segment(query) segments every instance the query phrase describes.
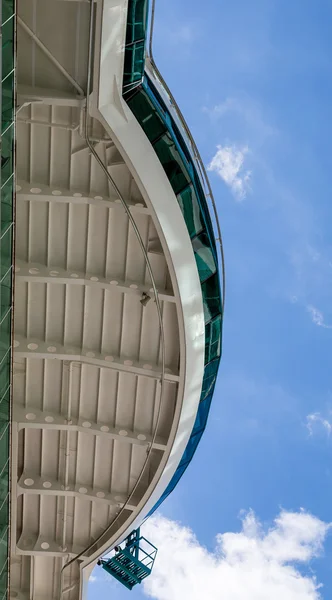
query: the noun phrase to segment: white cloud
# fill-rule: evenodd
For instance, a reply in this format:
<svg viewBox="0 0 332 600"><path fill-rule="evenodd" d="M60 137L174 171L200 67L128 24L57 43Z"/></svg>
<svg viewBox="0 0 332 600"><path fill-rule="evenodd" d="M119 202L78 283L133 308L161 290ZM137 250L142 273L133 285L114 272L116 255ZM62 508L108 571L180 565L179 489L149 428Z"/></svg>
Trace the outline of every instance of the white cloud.
<svg viewBox="0 0 332 600"><path fill-rule="evenodd" d="M268 122L266 118L264 108L252 97L246 94L242 94L236 97L228 96L221 102L212 106L203 106L203 112L206 113L215 125L219 120L223 120L222 125L224 132L226 127L230 127L229 132L236 131L240 131L245 132L245 137L250 140L250 145L258 150L258 155L260 154L259 149L270 137L278 135L278 130Z"/></svg>
<svg viewBox="0 0 332 600"><path fill-rule="evenodd" d="M312 305L307 305L307 310L311 316L312 320L312 322L318 326L328 329L332 329L332 326L328 325L324 323L324 316L322 312L318 309Z"/></svg>
<svg viewBox="0 0 332 600"><path fill-rule="evenodd" d="M309 575L303 574L303 566L321 553L326 535L330 526L317 518L303 511L297 513L282 511L275 520L272 528L265 530L252 511L243 516L241 532L219 534L216 539L216 547L213 553L201 545L191 530L175 522L159 516L150 519L144 526L144 534L156 544L159 550L153 573L145 580L144 587L145 594L157 600L201 600L205 598L211 600L290 600L318 600L322 597L319 592L320 586L311 570Z"/></svg>
<svg viewBox="0 0 332 600"><path fill-rule="evenodd" d="M237 147L235 145L229 146L224 146L218 145L216 154L215 155L208 166L208 170L216 172L230 188L235 197L239 200L243 200L246 196L247 192L250 188L251 171L243 169L245 157L249 151L247 146Z"/></svg>
<svg viewBox="0 0 332 600"><path fill-rule="evenodd" d="M307 415L306 419L307 421L306 425L311 437L317 429L323 428L328 435L330 435L332 431L332 422L327 418L322 417L320 413L318 412Z"/></svg>
<svg viewBox="0 0 332 600"><path fill-rule="evenodd" d="M226 114L230 112L242 112L242 107L237 99L231 97L227 97L224 101L218 104L213 106L212 108L206 107L203 108L204 112L206 112L213 119L222 117Z"/></svg>

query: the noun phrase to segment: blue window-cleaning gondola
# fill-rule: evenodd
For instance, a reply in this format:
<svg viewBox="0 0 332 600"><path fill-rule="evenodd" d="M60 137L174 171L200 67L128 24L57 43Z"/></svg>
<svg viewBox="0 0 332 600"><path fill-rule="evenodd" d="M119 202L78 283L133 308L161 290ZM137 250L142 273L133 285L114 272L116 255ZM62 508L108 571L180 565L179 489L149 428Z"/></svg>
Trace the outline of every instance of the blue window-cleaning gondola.
<svg viewBox="0 0 332 600"><path fill-rule="evenodd" d="M139 583L151 573L158 549L140 535L140 528L130 534L126 540L124 548L120 546L114 547L115 555L109 558L105 558L98 561L98 565L102 566L105 571L114 577L126 587L130 590Z"/></svg>

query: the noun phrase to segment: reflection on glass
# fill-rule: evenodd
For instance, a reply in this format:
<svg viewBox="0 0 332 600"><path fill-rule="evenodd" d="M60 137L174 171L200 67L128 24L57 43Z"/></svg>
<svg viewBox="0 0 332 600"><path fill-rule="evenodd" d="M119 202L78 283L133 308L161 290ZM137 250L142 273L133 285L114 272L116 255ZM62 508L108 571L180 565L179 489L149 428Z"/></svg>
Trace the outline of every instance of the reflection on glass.
<svg viewBox="0 0 332 600"><path fill-rule="evenodd" d="M220 314L217 317L206 324L205 331L205 364L206 364L215 359L220 357L221 353L222 324L222 319Z"/></svg>
<svg viewBox="0 0 332 600"><path fill-rule="evenodd" d="M217 268L210 244L209 236L204 232L192 240L193 247L198 270L201 282L203 282L216 272Z"/></svg>

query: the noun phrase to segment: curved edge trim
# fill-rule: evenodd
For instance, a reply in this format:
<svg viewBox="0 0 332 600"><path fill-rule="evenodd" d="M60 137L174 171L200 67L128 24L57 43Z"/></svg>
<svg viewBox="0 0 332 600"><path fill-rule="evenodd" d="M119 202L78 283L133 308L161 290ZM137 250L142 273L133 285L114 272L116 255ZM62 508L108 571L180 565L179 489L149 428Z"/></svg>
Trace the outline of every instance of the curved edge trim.
<svg viewBox="0 0 332 600"><path fill-rule="evenodd" d="M121 152L127 159L127 163L154 217L154 222L160 236L164 251L168 259L173 284L179 299L177 303L180 328L180 338L182 359L181 376L184 384L179 386L177 409L169 439L168 446L154 479L156 483L152 491L150 485L133 515L130 525L121 527L116 537L110 538L98 552L98 556L123 539L135 528L139 526L166 489L180 462L192 431L197 414L204 371L205 334L203 305L200 281L192 246L180 207L165 173L150 143L121 95L122 111L114 103L114 98L119 95L119 85L122 93L122 78L111 76L122 72L124 52L119 51L121 45L114 32L111 40L109 34L110 21L102 15L100 62L99 95L93 104L97 109L93 116L102 120ZM104 0L104 13L112 6L117 5L117 15L123 26L122 39L124 39L126 27L126 0ZM96 553L81 565L83 569L97 558ZM117 33L121 31L118 20ZM181 333L181 321L184 325Z"/></svg>

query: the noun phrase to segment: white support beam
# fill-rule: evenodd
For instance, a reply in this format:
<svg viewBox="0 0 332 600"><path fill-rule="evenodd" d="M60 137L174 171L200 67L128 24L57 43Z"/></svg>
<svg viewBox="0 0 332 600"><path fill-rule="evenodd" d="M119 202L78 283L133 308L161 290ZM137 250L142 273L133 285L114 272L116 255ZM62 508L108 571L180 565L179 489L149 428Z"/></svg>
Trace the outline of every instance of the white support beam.
<svg viewBox="0 0 332 600"><path fill-rule="evenodd" d="M14 403L13 410L13 422L17 424L19 430L24 429L62 430L67 431L79 432L116 440L126 443L143 446L149 446L153 440L149 433L140 431L132 431L119 426L115 428L104 422L95 422L82 418L71 418L69 422L66 417L60 413L44 412L30 406L27 409ZM158 437L153 444L153 448L164 451L168 443L165 439Z"/></svg>
<svg viewBox="0 0 332 600"><path fill-rule="evenodd" d="M29 183L25 181L18 181L16 188L17 196L17 201L55 202L60 203L85 204L89 204L98 206L102 205L111 208L119 208L123 209L120 199L116 197L102 196L95 193L86 194L86 191L74 190L69 190L57 187L52 188L36 183ZM141 203L129 203L130 210L134 213L149 214L149 210Z"/></svg>
<svg viewBox="0 0 332 600"><path fill-rule="evenodd" d="M84 97L85 93L84 91L78 83L66 70L63 66L52 53L45 45L40 39L36 33L30 29L30 28L21 17L17 16L17 22L20 26L40 49L43 53L53 64L71 84L75 88L82 98Z"/></svg>
<svg viewBox="0 0 332 600"><path fill-rule="evenodd" d="M130 373L156 379L161 379L161 373L160 366L140 362L132 358L111 355L94 350L78 348L65 347L58 343L50 341L46 342L42 340L33 338L26 338L15 334L14 345L14 350L16 357L31 359L53 359L80 362L118 371ZM165 374L165 380L171 382L179 382L180 378L178 374L174 374L168 367Z"/></svg>
<svg viewBox="0 0 332 600"><path fill-rule="evenodd" d="M18 105L20 106L25 104L36 103L59 106L66 106L81 107L83 101L80 96L55 89L31 86L18 84L17 89L17 95Z"/></svg>
<svg viewBox="0 0 332 600"><path fill-rule="evenodd" d="M119 493L111 493L105 489L90 487L84 484L69 485L65 487L62 481L57 480L47 477L40 477L37 473L23 472L17 484L17 495L25 494L26 495L59 496L75 497L105 505L112 506L116 509L122 508L126 502L126 495ZM132 502L125 507L132 511L136 509L137 505Z"/></svg>
<svg viewBox="0 0 332 600"><path fill-rule="evenodd" d="M61 558L74 557L84 551L84 548L79 546L75 546L71 544L67 544L65 548L62 548L60 544L56 540L41 536L34 536L28 532L26 533L23 531L16 546L15 554L19 555L40 556L45 556Z"/></svg>
<svg viewBox="0 0 332 600"><path fill-rule="evenodd" d="M143 293L148 295L154 299L154 294L153 290L150 286L131 281L124 281L110 277L106 278L94 273L87 273L76 271L68 271L56 266L48 267L39 263L28 263L17 259L15 266L15 275L17 280L32 283L75 285L94 287L100 288L120 293L135 295L141 298ZM175 297L169 292L163 290L159 294L159 301L175 302Z"/></svg>

